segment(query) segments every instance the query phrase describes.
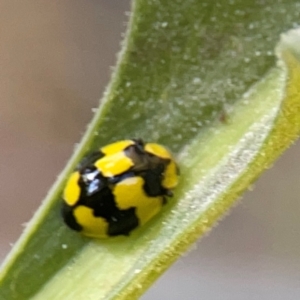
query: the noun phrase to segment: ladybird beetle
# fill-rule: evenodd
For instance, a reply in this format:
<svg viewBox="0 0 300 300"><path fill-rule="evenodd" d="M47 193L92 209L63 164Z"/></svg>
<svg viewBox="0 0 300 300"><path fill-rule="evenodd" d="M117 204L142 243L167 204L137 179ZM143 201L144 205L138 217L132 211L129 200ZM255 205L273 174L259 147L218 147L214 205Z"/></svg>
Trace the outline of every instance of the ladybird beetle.
<svg viewBox="0 0 300 300"><path fill-rule="evenodd" d="M144 224L160 211L162 207L167 201L167 196L172 196L172 189L177 185L179 170L170 152L164 147L155 143L146 143L139 139L118 141L103 147L84 158L79 164L68 180L63 193L63 202L62 215L65 222L70 228L90 237L102 238L120 235L127 235L136 228Z"/></svg>

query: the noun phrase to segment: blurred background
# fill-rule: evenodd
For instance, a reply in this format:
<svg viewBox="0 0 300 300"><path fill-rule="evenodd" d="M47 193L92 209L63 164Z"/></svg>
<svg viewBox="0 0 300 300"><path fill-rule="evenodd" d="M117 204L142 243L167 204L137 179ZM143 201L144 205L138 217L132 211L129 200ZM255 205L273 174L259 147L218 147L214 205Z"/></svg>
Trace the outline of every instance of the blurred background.
<svg viewBox="0 0 300 300"><path fill-rule="evenodd" d="M110 76L110 67L114 65L122 34L125 30L128 18L124 13L130 9L129 0L93 0L85 1L71 0L49 1L28 0L24 1L0 0L0 182L0 260L4 258L22 231L22 224L29 220L71 154L75 145L80 139L93 114L92 109L96 107ZM257 182L254 191L247 192L243 199L225 220L160 278L142 298L143 300L162 299L211 300L300 299L300 241L299 237L300 219L300 167L299 160L300 142L285 153L272 169L268 170Z"/></svg>

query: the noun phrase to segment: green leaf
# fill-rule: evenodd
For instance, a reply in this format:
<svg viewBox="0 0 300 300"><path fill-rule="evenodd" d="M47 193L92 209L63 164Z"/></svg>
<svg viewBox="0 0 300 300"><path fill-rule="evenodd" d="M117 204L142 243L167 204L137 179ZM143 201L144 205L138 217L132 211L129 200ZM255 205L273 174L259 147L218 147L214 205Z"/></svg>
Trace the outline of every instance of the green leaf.
<svg viewBox="0 0 300 300"><path fill-rule="evenodd" d="M77 150L4 264L0 278L0 299L135 299L199 237L208 231L264 169L268 168L283 150L287 148L300 134L300 31L292 31L283 36L277 51L278 61L277 67L273 50L281 33L299 21L300 1L257 1L231 0L226 1L174 0L135 0L133 13L118 64L101 106ZM181 171L181 182L175 192L176 196L160 215L130 236L104 240L93 240L85 238L65 227L60 217L60 196L67 177L75 165L86 152L112 141L132 137L139 137L164 144L177 153Z"/></svg>

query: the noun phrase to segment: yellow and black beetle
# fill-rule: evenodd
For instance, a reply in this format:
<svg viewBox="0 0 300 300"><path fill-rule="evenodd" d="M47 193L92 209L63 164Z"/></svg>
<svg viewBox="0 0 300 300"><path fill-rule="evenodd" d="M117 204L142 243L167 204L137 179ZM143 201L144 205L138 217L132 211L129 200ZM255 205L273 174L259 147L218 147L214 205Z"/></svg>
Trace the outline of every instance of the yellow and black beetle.
<svg viewBox="0 0 300 300"><path fill-rule="evenodd" d="M170 152L164 147L155 143L146 143L139 139L118 141L103 147L98 151L92 153L82 160L67 182L63 195L63 204L62 213L65 223L72 229L78 231L87 236L99 238L121 235L127 235L134 229L144 224L160 211L166 200L166 196L172 196L172 189L178 184L178 168Z"/></svg>

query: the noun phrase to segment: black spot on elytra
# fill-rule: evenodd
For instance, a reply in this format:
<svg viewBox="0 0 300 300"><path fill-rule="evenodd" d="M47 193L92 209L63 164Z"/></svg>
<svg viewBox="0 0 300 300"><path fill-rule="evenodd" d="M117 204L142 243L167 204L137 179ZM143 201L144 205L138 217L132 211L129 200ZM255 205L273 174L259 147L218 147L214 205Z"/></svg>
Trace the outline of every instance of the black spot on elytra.
<svg viewBox="0 0 300 300"><path fill-rule="evenodd" d="M162 165L158 165L157 167L152 169L146 170L140 173L140 175L144 180L144 184L143 186L144 190L148 196L153 197L165 195L166 193L165 189L161 186L161 184L163 177L164 166Z"/></svg>
<svg viewBox="0 0 300 300"><path fill-rule="evenodd" d="M124 235L129 235L129 233L139 225L139 221L135 213L135 208L128 208L130 209L122 210L115 210L112 215L109 222L108 234L111 236Z"/></svg>
<svg viewBox="0 0 300 300"><path fill-rule="evenodd" d="M73 208L69 206L65 203L63 203L62 209L61 211L64 222L72 229L76 231L80 231L83 229L81 225L77 223L75 218L73 214Z"/></svg>

